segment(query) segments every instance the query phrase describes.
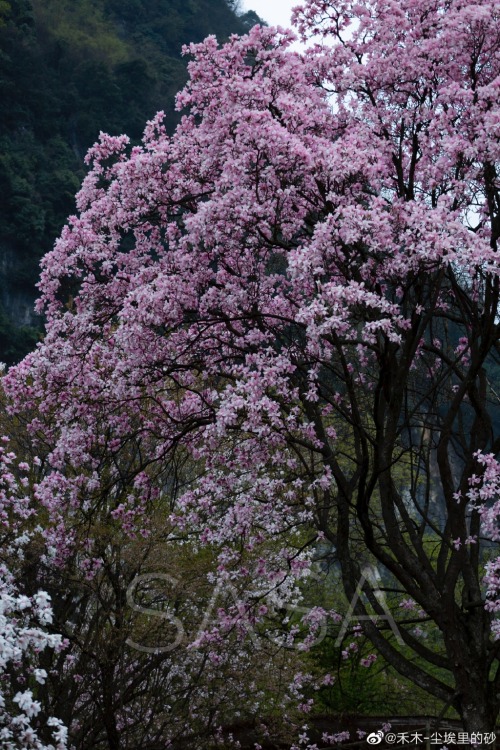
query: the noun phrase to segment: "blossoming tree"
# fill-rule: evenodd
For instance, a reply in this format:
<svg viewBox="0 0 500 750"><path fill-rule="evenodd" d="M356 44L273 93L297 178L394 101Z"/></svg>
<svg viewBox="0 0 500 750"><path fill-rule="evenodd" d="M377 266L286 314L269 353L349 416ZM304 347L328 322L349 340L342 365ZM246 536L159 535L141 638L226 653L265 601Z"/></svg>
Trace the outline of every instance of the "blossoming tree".
<svg viewBox="0 0 500 750"><path fill-rule="evenodd" d="M363 578L354 612L374 647L399 673L459 712L468 731L490 731L498 714L500 674L494 617L498 564L495 560L500 429L497 392L500 111L500 11L492 0L307 0L293 16L300 34L316 41L304 56L288 51L292 33L260 27L219 47L214 37L191 47L190 79L177 104L187 111L172 139L165 134L160 113L146 128L142 145L130 147L127 138L103 135L87 156L91 169L78 196L78 210L43 263L39 309L47 318L47 339L6 378L14 403L39 410L32 427L51 442L51 472L37 493L54 518L66 524L83 506L90 513L104 455L112 467L106 478L105 506L130 529L146 515L148 496L165 491L160 468L177 450L188 451L197 469L177 497L170 520L220 549L218 576L250 582L260 590L306 572L320 539L339 563L346 595L352 600ZM411 601L435 627L433 642L425 642L408 626L399 622L398 635L375 615L385 615L364 566L377 566L378 586L389 590L396 607ZM235 569L235 559L268 539L274 554ZM126 503L114 502L127 481L135 490ZM126 474L132 453L140 466Z"/></svg>
<svg viewBox="0 0 500 750"><path fill-rule="evenodd" d="M0 597L0 737L4 750L66 750L67 730L59 719L53 716L41 716L41 703L36 698L37 689L46 682L47 672L40 666L38 654L47 648L59 650L65 645L60 635L49 632L47 627L52 623L52 611L49 597L45 591L37 591L31 598L21 591L19 573L24 549L34 533L30 526L29 519L34 517L35 511L27 493L29 465L17 461L14 452L7 450L8 439L3 437L0 444L0 516L1 520ZM55 744L44 742L44 735L50 738ZM21 477L17 479L15 473L20 473Z"/></svg>

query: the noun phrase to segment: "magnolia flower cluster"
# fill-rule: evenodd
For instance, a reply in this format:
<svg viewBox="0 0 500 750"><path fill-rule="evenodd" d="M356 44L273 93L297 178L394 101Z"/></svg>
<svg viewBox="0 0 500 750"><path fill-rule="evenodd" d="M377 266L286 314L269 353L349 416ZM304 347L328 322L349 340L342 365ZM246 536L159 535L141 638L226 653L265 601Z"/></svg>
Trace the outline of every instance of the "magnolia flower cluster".
<svg viewBox="0 0 500 750"><path fill-rule="evenodd" d="M479 511L481 516L482 532L487 539L497 543L500 539L500 463L493 454L484 454L478 451L476 458L479 469L477 474L473 474L469 480L469 489L467 495L470 500ZM500 557L495 557L486 563L484 582L486 589L486 608L493 613L500 612ZM492 623L492 630L496 639L500 638L500 620L494 619Z"/></svg>
<svg viewBox="0 0 500 750"><path fill-rule="evenodd" d="M23 550L32 535L28 521L34 513L29 497L25 494L27 482L25 475L29 468L26 464L17 462L15 454L7 450L8 440L3 437L0 449L0 512L2 520L0 556L0 685L0 740L4 750L19 750L26 747L35 750L66 750L67 731L60 720L51 716L43 722L55 744L48 744L39 737L40 723L38 719L42 706L36 699L36 687L16 690L14 686L24 684L43 685L47 677L46 671L37 666L38 654L46 648L61 649L64 645L61 636L46 632L52 621L52 611L48 594L40 590L31 598L20 592L16 574L22 560ZM21 474L20 480L16 479L16 473Z"/></svg>

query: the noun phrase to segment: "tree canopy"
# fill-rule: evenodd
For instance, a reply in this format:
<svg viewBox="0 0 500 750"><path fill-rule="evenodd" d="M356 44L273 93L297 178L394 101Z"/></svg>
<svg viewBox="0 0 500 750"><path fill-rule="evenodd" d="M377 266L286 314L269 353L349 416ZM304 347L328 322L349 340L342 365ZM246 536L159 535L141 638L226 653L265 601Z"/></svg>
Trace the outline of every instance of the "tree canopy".
<svg viewBox="0 0 500 750"><path fill-rule="evenodd" d="M213 36L190 46L189 80L176 102L184 114L172 137L168 135L161 112L148 123L141 145L131 145L128 137L103 135L86 155L90 170L77 197L77 210L42 263L39 308L47 317L46 339L4 378L15 408L29 416L31 432L44 447L48 470L37 486L37 498L54 527L54 557L62 565L77 538L79 525L111 517L128 534L152 534L162 516L172 539L184 537L211 549L218 559L211 580L237 587L243 605L220 607L217 620L194 643L215 650L243 623L265 624L269 592L294 606L320 552L337 564L345 593L373 650L399 674L457 712L468 732L491 732L499 710L497 539L500 434L498 420L498 316L500 14L491 0L368 0L364 2L308 0L293 13L299 34L317 41L303 56L288 49L294 35L258 26L220 46ZM84 554L86 570L100 570L106 553L88 545ZM422 638L408 609L433 626L431 639ZM329 613L317 609L301 621L314 629ZM391 628L379 596L381 587L390 594ZM305 635L299 626L286 634L288 646Z"/></svg>

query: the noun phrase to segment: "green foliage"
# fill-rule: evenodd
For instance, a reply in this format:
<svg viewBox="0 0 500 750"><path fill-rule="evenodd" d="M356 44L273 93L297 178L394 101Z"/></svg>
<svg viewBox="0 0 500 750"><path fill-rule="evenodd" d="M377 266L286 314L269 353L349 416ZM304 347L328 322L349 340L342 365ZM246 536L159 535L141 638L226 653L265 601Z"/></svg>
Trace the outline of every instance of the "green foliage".
<svg viewBox="0 0 500 750"><path fill-rule="evenodd" d="M335 636L327 637L313 652L313 664L320 667L320 671L329 671L335 679L331 685L326 685L314 692L316 708L319 713L333 714L340 717L350 715L375 716L393 716L413 714L432 715L439 715L442 709L442 703L397 674L379 655L376 662L369 667L364 667L361 662L362 656L370 651L370 647L364 638L352 638L352 632L343 645L343 649L354 643L359 650L355 653L350 650L348 659L343 660L341 648L335 646Z"/></svg>
<svg viewBox="0 0 500 750"><path fill-rule="evenodd" d="M105 18L103 4L92 0L42 0L34 0L35 17L37 22L37 28L45 34L51 37L52 44L70 47L74 59L86 59L89 55L93 60L100 61L113 65L126 59L129 53L127 44L118 37L112 23Z"/></svg>
<svg viewBox="0 0 500 750"><path fill-rule="evenodd" d="M24 355L26 351L33 349L40 337L40 333L36 328L27 326L14 327L5 312L2 306L0 306L0 352L4 362L18 361Z"/></svg>
<svg viewBox="0 0 500 750"><path fill-rule="evenodd" d="M348 600L343 589L340 569L336 561L335 548L323 541L315 550L316 573L305 581L302 588L304 609L319 607L329 613L336 612L339 618L328 617L326 629L318 629L315 642L310 651L303 653L299 651L303 671L322 678L327 673L332 681L320 682L310 689L309 697L314 699L316 713L343 718L353 716L396 716L408 714L439 715L443 708L442 703L397 673L362 633L361 624L352 609L353 602ZM379 579L377 587L382 598L384 615L375 620L384 632L393 631L392 640L396 638L395 629L409 633L434 653L445 655L441 633L427 615L416 605L408 610L400 605L404 594L392 578ZM413 652L409 646L398 646L414 664L449 685L451 678L446 670L427 663ZM433 561L436 539L430 534L425 542L427 556ZM301 630L302 610L291 617L292 623ZM452 708L448 706L445 715L451 718L457 718ZM367 604L366 594L357 589L357 594ZM368 612L375 617L376 611L368 604ZM366 556L366 564L374 562ZM376 657L370 665L370 655ZM389 614L393 622L385 618Z"/></svg>
<svg viewBox="0 0 500 750"><path fill-rule="evenodd" d="M8 20L10 16L12 11L11 4L5 0L0 0L0 26L4 26Z"/></svg>

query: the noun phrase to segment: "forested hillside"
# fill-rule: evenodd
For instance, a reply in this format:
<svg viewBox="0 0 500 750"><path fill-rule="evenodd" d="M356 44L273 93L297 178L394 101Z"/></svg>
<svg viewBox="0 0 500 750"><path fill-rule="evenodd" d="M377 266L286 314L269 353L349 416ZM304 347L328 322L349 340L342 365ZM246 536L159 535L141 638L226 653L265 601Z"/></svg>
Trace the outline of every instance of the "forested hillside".
<svg viewBox="0 0 500 750"><path fill-rule="evenodd" d="M102 130L115 134L124 132L138 140L146 122L159 108L165 110L170 131L175 126L174 96L186 78L186 67L180 51L183 44L201 40L213 32L222 40L234 32L241 32L258 20L254 13L238 18L226 0L0 0L0 359L9 364L21 358L38 339L41 324L32 313L40 257L50 249L67 216L74 211L74 196L83 175L83 155Z"/></svg>

